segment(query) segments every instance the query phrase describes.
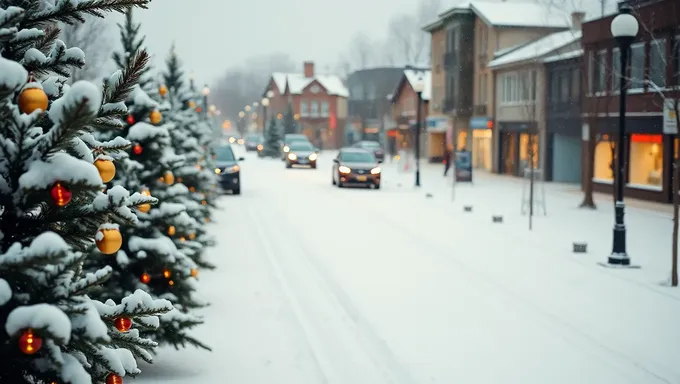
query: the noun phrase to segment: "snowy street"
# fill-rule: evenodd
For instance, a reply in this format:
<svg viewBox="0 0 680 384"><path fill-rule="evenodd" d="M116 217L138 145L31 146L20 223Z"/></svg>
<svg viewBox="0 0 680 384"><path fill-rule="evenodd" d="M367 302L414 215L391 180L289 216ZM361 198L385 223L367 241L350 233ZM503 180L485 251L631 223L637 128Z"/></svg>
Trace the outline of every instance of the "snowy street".
<svg viewBox="0 0 680 384"><path fill-rule="evenodd" d="M452 203L450 180L442 178L440 166L424 165L422 190L414 191L412 174L397 174L395 164L384 164L382 190L338 188L331 185L331 151L321 154L318 169L286 169L281 161L247 155L242 165L242 196L224 196L212 230L219 243L210 255L218 270L201 272L201 293L212 305L203 311L207 323L195 333L213 348L213 352L162 350L155 365L145 366L136 383L223 383L250 384L513 383L531 384L680 383L680 293L658 284L669 275L671 223L665 213L631 206L627 213L629 252L641 269L606 269L595 264L606 259L611 247L611 200L601 200L598 212L575 210L581 195L546 185L548 217L536 217L534 232L527 231L526 218L519 214L522 181L487 177L472 186L460 186ZM571 254L571 241L589 241L589 254ZM492 214L504 214L504 224L493 224ZM473 204L473 212L463 212L462 205Z"/></svg>

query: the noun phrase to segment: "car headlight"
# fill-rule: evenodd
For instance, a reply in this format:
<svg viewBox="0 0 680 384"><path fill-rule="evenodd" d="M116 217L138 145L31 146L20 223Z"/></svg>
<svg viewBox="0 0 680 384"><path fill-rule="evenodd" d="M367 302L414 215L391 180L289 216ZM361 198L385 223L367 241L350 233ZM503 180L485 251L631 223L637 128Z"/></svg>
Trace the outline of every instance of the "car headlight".
<svg viewBox="0 0 680 384"><path fill-rule="evenodd" d="M244 144L244 140L242 139L238 139L238 144L243 145Z"/></svg>
<svg viewBox="0 0 680 384"><path fill-rule="evenodd" d="M258 151L262 151L264 147L262 146L264 145L261 144L257 145L257 147Z"/></svg>
<svg viewBox="0 0 680 384"><path fill-rule="evenodd" d="M297 158L297 156L293 153L291 153L288 155L288 159L291 160L296 160Z"/></svg>
<svg viewBox="0 0 680 384"><path fill-rule="evenodd" d="M290 149L288 146L284 146L283 149L283 151L287 153L288 151L289 153Z"/></svg>
<svg viewBox="0 0 680 384"><path fill-rule="evenodd" d="M380 174L381 173L381 169L380 167L376 167L371 170L371 174L376 175L376 174Z"/></svg>
<svg viewBox="0 0 680 384"><path fill-rule="evenodd" d="M348 167L344 166L340 166L338 169L340 173L347 174L351 173L351 169Z"/></svg>
<svg viewBox="0 0 680 384"><path fill-rule="evenodd" d="M232 137L230 137L229 140L230 143L234 143L235 141L236 140Z"/></svg>
<svg viewBox="0 0 680 384"><path fill-rule="evenodd" d="M229 174L232 174L238 172L240 169L238 165L234 165L234 166L227 168L226 168L225 172Z"/></svg>
<svg viewBox="0 0 680 384"><path fill-rule="evenodd" d="M219 174L223 171L219 168L215 168L214 172L217 174Z"/></svg>
<svg viewBox="0 0 680 384"><path fill-rule="evenodd" d="M313 161L317 159L318 156L317 155L313 153L313 155L312 153L309 157L309 160Z"/></svg>

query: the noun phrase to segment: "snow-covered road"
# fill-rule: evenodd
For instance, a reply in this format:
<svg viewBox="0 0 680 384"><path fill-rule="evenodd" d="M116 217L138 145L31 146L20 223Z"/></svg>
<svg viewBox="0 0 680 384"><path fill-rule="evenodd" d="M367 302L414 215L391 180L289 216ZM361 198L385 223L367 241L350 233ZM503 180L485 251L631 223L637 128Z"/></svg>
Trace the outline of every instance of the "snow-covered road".
<svg viewBox="0 0 680 384"><path fill-rule="evenodd" d="M497 383L545 384L680 383L680 297L626 278L627 271L612 271L575 261L550 239L538 240L508 226L491 224L490 219L452 211L450 200L429 199L402 184L404 179L386 165L383 190L339 189L331 186L331 154L323 154L317 170L301 169L286 170L281 161L249 158L242 164L242 196L225 196L213 230L221 245L211 253L219 269L200 276L204 294L213 305L205 310L206 324L195 333L214 348L213 353L163 350L154 366L143 367L145 373L135 382L268 384Z"/></svg>

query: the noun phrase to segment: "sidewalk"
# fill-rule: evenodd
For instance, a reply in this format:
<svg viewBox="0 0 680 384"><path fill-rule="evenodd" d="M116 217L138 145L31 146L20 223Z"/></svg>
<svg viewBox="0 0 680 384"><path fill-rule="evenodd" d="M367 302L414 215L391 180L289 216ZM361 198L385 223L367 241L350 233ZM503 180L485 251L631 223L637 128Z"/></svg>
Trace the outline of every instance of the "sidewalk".
<svg viewBox="0 0 680 384"><path fill-rule="evenodd" d="M533 221L533 229L529 231L529 217L521 214L523 179L480 172L474 173L474 183L457 183L452 194L452 176L443 178L443 165L421 163L421 193L430 197L442 211L454 218L464 217L476 221L491 222L491 215L502 215L505 222L494 227L504 231L511 231L519 242L526 239L528 247L537 247L547 253L545 257L569 257L580 263L596 267L596 262L605 262L611 251L614 210L611 196L600 194L596 196L597 210L578 209L583 197L580 186L556 183L536 183L536 191L540 193L541 184L545 187L546 216L538 206ZM640 266L640 270L616 270L602 269L615 274L625 274L625 278L653 289L667 291L660 283L667 281L670 275L672 236L672 207L638 200L626 199L627 250L633 263ZM384 163L384 182L388 190L403 192L414 192L414 173L398 173L395 163ZM588 242L588 254L572 254L572 242ZM467 214L462 210L465 205L473 205L473 212ZM680 290L673 290L672 296L680 297Z"/></svg>

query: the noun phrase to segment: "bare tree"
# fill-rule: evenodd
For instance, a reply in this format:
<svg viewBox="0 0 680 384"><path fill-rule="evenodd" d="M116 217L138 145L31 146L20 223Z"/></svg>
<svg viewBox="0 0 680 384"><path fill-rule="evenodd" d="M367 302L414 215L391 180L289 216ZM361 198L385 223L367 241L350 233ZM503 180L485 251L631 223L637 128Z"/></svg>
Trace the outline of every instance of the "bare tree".
<svg viewBox="0 0 680 384"><path fill-rule="evenodd" d="M383 54L387 56L388 60L397 63L397 65L411 65L415 66L425 64L429 59L431 40L430 34L422 30L422 26L435 19L440 9L441 4L440 0L421 0L415 13L398 14L391 17L388 22L388 36L385 44L386 48Z"/></svg>
<svg viewBox="0 0 680 384"><path fill-rule="evenodd" d="M377 44L364 32L357 32L352 37L349 50L349 58L353 64L352 66L354 70L366 69L375 63L375 49Z"/></svg>
<svg viewBox="0 0 680 384"><path fill-rule="evenodd" d="M109 24L103 19L89 15L84 23L67 24L61 25L61 40L69 47L77 47L82 49L86 54L86 64L83 68L73 69L70 81L75 82L79 80L92 80L98 78L102 73L104 65L108 62L112 43L108 35L108 30Z"/></svg>

